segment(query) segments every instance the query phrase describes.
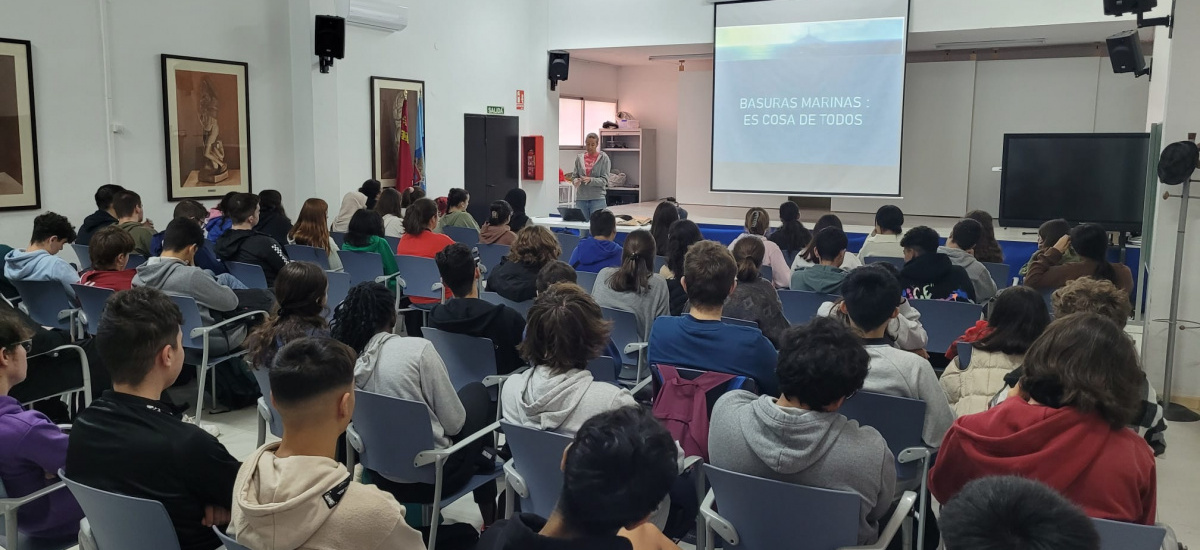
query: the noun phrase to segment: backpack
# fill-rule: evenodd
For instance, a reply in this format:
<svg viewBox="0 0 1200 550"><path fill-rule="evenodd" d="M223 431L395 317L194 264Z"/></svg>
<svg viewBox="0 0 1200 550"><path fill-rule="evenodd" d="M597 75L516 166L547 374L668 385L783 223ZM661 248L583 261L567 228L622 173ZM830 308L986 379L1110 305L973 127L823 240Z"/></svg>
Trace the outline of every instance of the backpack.
<svg viewBox="0 0 1200 550"><path fill-rule="evenodd" d="M700 456L708 463L708 435L709 429L708 392L725 385L736 378L742 378L732 374L716 372L705 372L693 379L684 378L675 367L659 364L658 369L662 379L662 385L652 409L654 416L659 419L681 446L688 456Z"/></svg>

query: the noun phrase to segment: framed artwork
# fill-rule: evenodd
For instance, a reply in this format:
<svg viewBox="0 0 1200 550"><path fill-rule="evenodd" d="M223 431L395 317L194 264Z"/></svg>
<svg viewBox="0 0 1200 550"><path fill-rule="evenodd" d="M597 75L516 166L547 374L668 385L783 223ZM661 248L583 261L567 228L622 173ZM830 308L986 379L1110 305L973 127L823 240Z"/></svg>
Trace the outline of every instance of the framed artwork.
<svg viewBox="0 0 1200 550"><path fill-rule="evenodd" d="M175 56L163 54L162 58L164 117L167 169L168 199L174 201L190 198L198 199L219 197L229 192L252 192L251 181L248 79L246 63Z"/></svg>
<svg viewBox="0 0 1200 550"><path fill-rule="evenodd" d="M425 166L426 151L425 146L424 117L425 103L423 81L375 77L371 77L372 163L372 177L386 187L396 187L399 191L413 186L424 187L426 177Z"/></svg>
<svg viewBox="0 0 1200 550"><path fill-rule="evenodd" d="M40 209L40 178L38 164L31 50L31 42L0 38L0 210Z"/></svg>

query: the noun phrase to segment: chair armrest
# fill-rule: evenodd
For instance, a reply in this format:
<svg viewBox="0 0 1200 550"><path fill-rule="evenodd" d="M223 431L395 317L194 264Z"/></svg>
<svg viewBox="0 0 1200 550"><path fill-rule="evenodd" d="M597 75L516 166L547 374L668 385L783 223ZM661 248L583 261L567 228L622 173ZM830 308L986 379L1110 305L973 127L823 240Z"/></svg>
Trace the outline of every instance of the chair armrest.
<svg viewBox="0 0 1200 550"><path fill-rule="evenodd" d="M874 545L852 546L839 548L838 550L885 550L889 545L900 528L902 523L911 511L917 498L917 494L911 491L905 491L899 500L896 508L888 522L881 532L879 537Z"/></svg>
<svg viewBox="0 0 1200 550"><path fill-rule="evenodd" d="M500 429L500 423L497 421L487 426L483 429L459 441L450 447L439 450L428 450L419 452L415 458L414 465L419 467L434 463L438 458L448 456L454 453L462 450L475 441Z"/></svg>
<svg viewBox="0 0 1200 550"><path fill-rule="evenodd" d="M260 315L265 317L269 314L265 311L259 310L256 310L241 314L212 325L193 329L189 335L192 338L200 337L209 332L215 329L222 328L232 323L240 321L247 318Z"/></svg>
<svg viewBox="0 0 1200 550"><path fill-rule="evenodd" d="M483 378L482 382L485 387L488 387L500 385L507 381L511 377L511 373L507 375L490 375Z"/></svg>
<svg viewBox="0 0 1200 550"><path fill-rule="evenodd" d="M522 476L516 471L513 460L509 460L504 466L504 470L506 477L506 482L509 487L513 489L516 494L522 498L529 498L529 492L528 487Z"/></svg>
<svg viewBox="0 0 1200 550"><path fill-rule="evenodd" d="M0 509L4 509L8 510L22 506L28 503L39 499L51 493L66 487L64 482L58 481L57 483L48 486L22 497L4 498L0 500Z"/></svg>
<svg viewBox="0 0 1200 550"><path fill-rule="evenodd" d="M266 399L269 399L269 396L263 396L265 397L260 397L256 404L257 410L259 414L260 418L269 422L272 416L269 407L266 402Z"/></svg>
<svg viewBox="0 0 1200 550"><path fill-rule="evenodd" d="M407 283L404 279L400 277L400 273L398 272L392 275L388 275L380 276L375 278L374 282L384 284L389 280L394 279L397 281L397 285L401 288L407 288Z"/></svg>
<svg viewBox="0 0 1200 550"><path fill-rule="evenodd" d="M703 464L703 458L699 456L685 456L683 463L683 470L685 471L689 470L698 464Z"/></svg>
<svg viewBox="0 0 1200 550"><path fill-rule="evenodd" d="M911 447L902 450L896 457L898 462L903 464L925 460L928 460L932 454L931 449L924 447Z"/></svg>
<svg viewBox="0 0 1200 550"><path fill-rule="evenodd" d="M347 428L346 434L348 443L357 453L362 454L365 449L360 436L352 424L350 424Z"/></svg>
<svg viewBox="0 0 1200 550"><path fill-rule="evenodd" d="M64 424L57 424L57 427L65 434L69 434L73 427L73 425L69 423Z"/></svg>
<svg viewBox="0 0 1200 550"><path fill-rule="evenodd" d="M630 394L636 395L652 382L652 376L647 376L647 377L633 386L630 390Z"/></svg>
<svg viewBox="0 0 1200 550"><path fill-rule="evenodd" d="M648 342L636 342L627 344L623 350L625 354L630 354L638 352L648 347Z"/></svg>
<svg viewBox="0 0 1200 550"><path fill-rule="evenodd" d="M700 512L709 528L716 532L720 537L733 546L739 545L739 537L735 528L730 522L718 514L714 508L715 498L713 491L709 490L700 507Z"/></svg>

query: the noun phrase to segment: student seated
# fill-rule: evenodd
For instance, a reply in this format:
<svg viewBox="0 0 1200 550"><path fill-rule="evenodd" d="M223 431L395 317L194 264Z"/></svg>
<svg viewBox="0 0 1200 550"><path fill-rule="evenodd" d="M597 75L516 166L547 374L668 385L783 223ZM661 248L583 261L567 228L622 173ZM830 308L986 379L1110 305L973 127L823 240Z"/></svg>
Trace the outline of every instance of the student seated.
<svg viewBox="0 0 1200 550"><path fill-rule="evenodd" d="M804 225L800 218L800 210L798 205L790 200L781 204L779 209L781 226L771 232L769 240L774 243L783 251L789 251L793 253L797 253L805 248L811 242L813 235Z"/></svg>
<svg viewBox="0 0 1200 550"><path fill-rule="evenodd" d="M1101 550L1100 540L1092 521L1083 511L1045 484L1018 476L996 476L979 479L966 484L958 495L942 506L939 523L946 550Z"/></svg>
<svg viewBox="0 0 1200 550"><path fill-rule="evenodd" d="M770 227L770 218L765 209L756 207L749 210L746 215L744 229L746 230L729 245L730 252L743 238L753 238L763 242L765 249L763 265L768 266L772 271L772 282L778 288L787 288L790 283L790 277L789 266L779 246L765 237L766 232Z"/></svg>
<svg viewBox="0 0 1200 550"><path fill-rule="evenodd" d="M480 231L480 243L489 244L511 245L516 238L516 234L509 228L509 222L512 216L512 208L506 201L498 200L491 203L489 218Z"/></svg>
<svg viewBox="0 0 1200 550"><path fill-rule="evenodd" d="M386 188L381 191L374 209L382 218L385 237L399 238L404 234L403 225L403 199L400 193L394 188Z"/></svg>
<svg viewBox="0 0 1200 550"><path fill-rule="evenodd" d="M171 520L182 550L214 550L222 545L210 527L228 524L234 484L240 465L216 438L197 426L180 421L159 398L165 389L173 384L184 366L180 310L160 291L144 287L118 293L108 300L96 339L102 357L115 387L98 398L76 418L69 440L65 471L72 480L95 489L162 502Z"/></svg>
<svg viewBox="0 0 1200 550"><path fill-rule="evenodd" d="M106 184L99 187L95 193L94 198L97 209L94 213L88 215L80 226L75 243L90 247L90 240L94 233L104 227L118 224L116 215L112 205L113 199L118 192L125 191L122 186L114 184Z"/></svg>
<svg viewBox="0 0 1200 550"><path fill-rule="evenodd" d="M429 199L418 199L406 210L404 224L404 233L395 254L428 258L435 258L436 254L455 242L449 237L434 231L438 222L436 202ZM411 303L428 307L439 302L436 298L411 297Z"/></svg>
<svg viewBox="0 0 1200 550"><path fill-rule="evenodd" d="M117 227L129 233L135 243L134 252L149 257L154 233L152 224L144 218L141 196L133 191L126 190L117 193L113 200L113 207L118 219Z"/></svg>
<svg viewBox="0 0 1200 550"><path fill-rule="evenodd" d="M132 279L136 273L136 269L125 269L130 254L134 251L134 241L128 232L116 226L108 226L96 232L88 249L92 267L82 275L80 282L85 285L120 291L132 289Z"/></svg>
<svg viewBox="0 0 1200 550"><path fill-rule="evenodd" d="M339 272L343 271L344 267L337 252L340 247L333 239L328 228L329 224L327 219L328 205L323 199L311 198L305 201L295 222L288 235L288 244L296 244L313 247L322 250L327 254L330 270Z"/></svg>
<svg viewBox="0 0 1200 550"><path fill-rule="evenodd" d="M610 210L602 209L592 214L589 226L591 236L580 241L570 258L569 262L577 271L592 272L597 273L607 267L619 267L622 262L622 246L614 241L617 234L615 216Z"/></svg>
<svg viewBox="0 0 1200 550"><path fill-rule="evenodd" d="M937 252L948 256L953 264L962 268L967 272L975 291L977 302L983 303L994 297L997 292L997 286L986 266L974 257L974 249L983 237L983 229L977 221L970 219L963 219L955 224L945 246L938 247Z"/></svg>
<svg viewBox="0 0 1200 550"><path fill-rule="evenodd" d="M866 264L873 257L904 258L904 250L901 244L901 237L903 233L904 215L899 207L892 205L884 205L877 210L875 217L875 227L867 237L858 254L858 258Z"/></svg>
<svg viewBox="0 0 1200 550"><path fill-rule="evenodd" d="M1134 289L1132 274L1128 266L1107 262L1107 254L1109 243L1108 233L1098 224L1091 223L1080 225L1071 230L1069 236L1063 236L1050 248L1045 251L1030 267L1025 279L1025 284L1036 289L1049 289L1061 287L1071 280L1083 277L1089 277L1111 281L1124 292L1131 293ZM1080 261L1074 263L1064 264L1063 259L1068 248L1072 248L1080 257Z"/></svg>
<svg viewBox="0 0 1200 550"><path fill-rule="evenodd" d="M763 242L757 239L742 239L734 246L733 253L738 269L736 286L725 302L722 314L726 317L755 322L764 335L778 348L781 343L781 333L790 326L783 313L782 306L778 293L771 281L761 277L760 270L766 249Z"/></svg>
<svg viewBox="0 0 1200 550"><path fill-rule="evenodd" d="M964 268L953 264L949 256L938 251L939 235L932 229L922 225L908 230L901 241L905 264L898 275L906 298L979 302L972 280Z"/></svg>
<svg viewBox="0 0 1200 550"><path fill-rule="evenodd" d="M220 259L216 256L214 243L210 240L206 239L194 258L194 265L218 275L228 273L228 270ZM172 219L185 218L190 220L203 228L206 224L206 219L209 211L199 202L191 199L184 199L176 205ZM158 256L162 253L165 231L154 234L151 243L151 256Z"/></svg>
<svg viewBox="0 0 1200 550"><path fill-rule="evenodd" d="M577 272L568 264L559 260L555 260L546 264L538 273L536 280L537 295L543 293L551 286L560 282L577 283Z"/></svg>
<svg viewBox="0 0 1200 550"><path fill-rule="evenodd" d="M794 259L791 268L793 272L822 263L816 251L816 241L815 236L828 228L835 228L844 232L841 220L835 214L828 214L819 218L812 231L814 238ZM863 265L856 254L846 251L840 266L844 271L850 271Z"/></svg>
<svg viewBox="0 0 1200 550"><path fill-rule="evenodd" d="M702 241L691 246L686 255L681 282L690 302L690 312L678 317L658 317L649 335L649 364L662 364L752 377L763 394L778 395L779 387L774 370L777 357L776 349L758 328L724 324L721 320L725 301L736 288L737 265L729 251L718 242Z"/></svg>
<svg viewBox="0 0 1200 550"><path fill-rule="evenodd" d="M497 374L508 374L526 365L517 348L523 338L525 321L520 313L505 305L495 305L479 299L480 273L470 248L456 242L437 254L435 258L443 284L452 292L454 297L443 304L435 305L429 315L428 326L448 332L491 339L494 348Z"/></svg>
<svg viewBox="0 0 1200 550"><path fill-rule="evenodd" d="M526 192L522 189L518 188L514 188L509 190L503 199L513 208L513 213L509 223L510 228L515 234L531 223L526 212L527 198Z"/></svg>
<svg viewBox="0 0 1200 550"><path fill-rule="evenodd" d="M727 392L715 405L710 423L709 448L711 463L715 466L749 475L813 487L855 492L862 497L858 544L873 544L878 537L880 525L892 503L896 481L894 458L882 436L873 428L860 425L837 412L844 402L861 389L868 374L870 359L858 337L836 319L818 318L809 324L790 328L785 332L776 370L781 386L781 397L760 396L741 390Z"/></svg>
<svg viewBox="0 0 1200 550"><path fill-rule="evenodd" d="M658 316L669 315L669 291L665 280L653 271L656 244L649 231L640 230L629 233L623 246L621 267L606 267L599 272L594 289L589 289L597 305L635 313L638 324L638 332L644 340L648 335L650 327Z"/></svg>
<svg viewBox="0 0 1200 550"><path fill-rule="evenodd" d="M885 336L893 341L896 347L915 353L924 357L929 357L925 349L928 342L928 335L921 322L921 313L914 308L908 300L902 297L899 309L899 315L889 320ZM817 315L832 317L841 321L848 326L853 326L851 321L843 308L844 298L824 303L819 307ZM898 279L899 271L894 265L884 262L878 262L860 268L877 269L894 279Z"/></svg>
<svg viewBox="0 0 1200 550"><path fill-rule="evenodd" d="M421 534L405 522L405 507L381 489L354 481L345 466L336 461L339 437L352 420L355 405L354 382L355 353L343 343L324 337L303 337L282 347L270 369L271 397L285 427L282 441L266 444L249 457L237 475L229 533L242 545L260 550L347 548L380 548L414 550L425 548Z"/></svg>
<svg viewBox="0 0 1200 550"><path fill-rule="evenodd" d="M0 308L0 480L8 498L21 498L59 482L55 474L65 465L68 437L57 425L40 412L23 409L19 401L9 395L11 389L25 380L28 372L27 358L33 348L34 332L26 327L15 311ZM18 515L18 530L23 537L54 539L74 536L78 532L83 513L69 491L58 490L22 506Z"/></svg>
<svg viewBox="0 0 1200 550"><path fill-rule="evenodd" d="M76 345L82 348L86 355L93 395L99 395L111 387L111 382L96 348L94 339L75 340L68 330L45 328L4 298L0 296L0 314L8 313L15 316L32 335L32 347L27 354L29 367L24 381L9 389L8 395L22 403L33 403L33 408L44 413L57 423L70 423L70 415L66 405L61 399L54 397L79 387L82 362L75 353L51 354L45 353L65 345Z"/></svg>
<svg viewBox="0 0 1200 550"><path fill-rule="evenodd" d="M952 359L940 378L940 383L957 415L962 416L987 410L989 402L996 393L1005 387L1005 377L1022 364L1026 352L1051 322L1042 294L1027 287L1012 287L1000 293L993 304L987 321L980 321L956 342L970 342L973 350L970 365L963 364L957 353L957 346L952 347L948 354Z"/></svg>
<svg viewBox="0 0 1200 550"><path fill-rule="evenodd" d="M290 261L286 253L275 239L269 235L253 230L259 219L259 197L249 193L241 193L230 199L227 213L233 222L231 228L223 233L216 243L215 250L222 261L247 263L260 266L263 270L268 286L272 286L280 269Z"/></svg>
<svg viewBox="0 0 1200 550"><path fill-rule="evenodd" d="M581 426L572 444L565 449L562 463L563 485L557 506L548 520L532 514L521 514L497 523L483 534L476 550L532 550L575 549L604 550L679 550L647 521L671 488L676 476L676 447L670 433L648 412L636 407L624 407L595 415Z"/></svg>
<svg viewBox="0 0 1200 550"><path fill-rule="evenodd" d="M52 212L47 212L38 216L34 220L30 244L26 249L13 249L4 256L4 278L10 281L55 281L60 283L67 294L74 300L75 294L71 285L80 281L77 271L66 261L55 256L77 237L73 227L65 217Z"/></svg>
<svg viewBox="0 0 1200 550"><path fill-rule="evenodd" d="M1139 410L1142 395L1139 390L1143 376L1132 340L1112 321L1095 313L1078 313L1057 318L1025 354L1024 372L1013 396L988 411L959 418L947 434L929 480L930 493L940 502L949 502L969 481L993 475L1017 475L1044 482L1084 509L1089 517L1149 525L1155 522L1157 484L1155 460L1150 446L1129 427Z"/></svg>
<svg viewBox="0 0 1200 550"><path fill-rule="evenodd" d="M1020 268L1019 275L1023 277L1027 275L1028 270L1039 257L1058 242L1064 236L1069 234L1071 227L1067 220L1059 218L1042 223L1038 230L1037 244L1038 248L1024 266ZM1062 264L1074 263L1080 261L1079 256L1068 246L1061 260Z"/></svg>
<svg viewBox="0 0 1200 550"><path fill-rule="evenodd" d="M512 376L504 385L501 397L502 416L508 421L521 426L569 435L574 435L585 421L599 413L636 404L630 392L613 384L595 381L587 368L588 362L602 354L609 342L610 323L604 320L599 307L583 289L571 283L559 283L540 294L529 311L525 338L519 348L523 356L534 368Z"/></svg>
<svg viewBox="0 0 1200 550"><path fill-rule="evenodd" d="M864 391L925 401L926 413L922 435L924 443L931 448L938 448L946 431L954 421L955 415L929 361L916 354L896 348L886 334L889 321L899 315L900 286L896 279L881 269L872 267L855 270L847 278L842 288L844 300L840 307L847 315L853 328L861 334L871 359L870 370L863 387Z"/></svg>
<svg viewBox="0 0 1200 550"><path fill-rule="evenodd" d="M656 246L655 254L658 256L667 256L667 247L669 239L669 229L672 224L680 219L678 206L673 201L662 201L657 205L651 219L650 232L654 238Z"/></svg>
<svg viewBox="0 0 1200 550"><path fill-rule="evenodd" d="M796 270L791 276L791 289L837 295L840 294L842 284L848 272L842 269L846 257L848 241L846 234L838 227L828 227L820 231L813 240L813 258L816 264Z"/></svg>
<svg viewBox="0 0 1200 550"><path fill-rule="evenodd" d="M518 235L512 246L509 253L489 274L486 289L514 302L522 302L534 299L538 292L537 287L538 274L543 267L556 260L561 254L561 246L550 230L541 226L527 225Z"/></svg>
<svg viewBox="0 0 1200 550"><path fill-rule="evenodd" d="M484 428L495 419L495 407L483 383L471 383L456 392L449 378L446 366L431 343L426 339L393 335L397 320L393 294L381 284L369 282L352 287L343 303L336 308L330 331L333 338L347 345L359 355L354 370L355 387L364 391L423 403L429 408L433 436L437 449L444 449ZM443 495L456 493L482 468L491 470L492 464L481 455L488 438L484 437L447 459L444 468ZM398 501L408 503L432 503L434 486L429 484L406 483L366 470L380 488L394 495ZM496 485L488 483L473 491L475 501L486 524L491 524L495 517Z"/></svg>
<svg viewBox="0 0 1200 550"><path fill-rule="evenodd" d="M282 247L287 244L287 236L292 226L292 222L288 217L285 209L282 204L282 197L280 191L268 189L258 193L260 208L258 220L253 227L254 231L270 236Z"/></svg>
<svg viewBox="0 0 1200 550"><path fill-rule="evenodd" d="M667 260L660 271L667 282L669 293L670 314L674 316L682 315L686 309L688 304L687 293L681 283L684 267L685 256L691 245L705 239L697 225L693 221L681 219L670 226L668 233Z"/></svg>
<svg viewBox="0 0 1200 550"><path fill-rule="evenodd" d="M444 227L459 227L472 229L479 231L480 227L472 215L467 212L470 196L464 189L458 188L451 188L447 197L447 212L439 221L435 230L438 233L444 233Z"/></svg>
<svg viewBox="0 0 1200 550"><path fill-rule="evenodd" d="M341 249L347 251L376 253L381 257L383 275L391 275L398 272L398 266L396 260L396 254L384 237L383 221L380 215L373 210L361 209L354 213L349 224ZM396 285L394 280L389 280L388 286L394 289Z"/></svg>
<svg viewBox="0 0 1200 550"><path fill-rule="evenodd" d="M995 237L995 222L991 214L983 210L974 210L966 214L965 219L971 219L979 223L982 229L981 237L973 249L972 255L980 262L1001 264L1005 263L1004 253L999 243Z"/></svg>
<svg viewBox="0 0 1200 550"><path fill-rule="evenodd" d="M255 329L246 340L247 360L254 368L270 368L278 350L293 340L305 337L327 337L329 332L325 316L328 281L324 271L318 265L308 262L291 262L284 267L277 278L274 294L278 304L268 320Z"/></svg>
<svg viewBox="0 0 1200 550"><path fill-rule="evenodd" d="M214 244L218 241L221 235L232 227L233 222L230 216L230 201L240 193L232 191L225 194L218 203L215 208L209 210L209 215L207 220L204 225L207 240Z"/></svg>
<svg viewBox="0 0 1200 550"><path fill-rule="evenodd" d="M334 232L346 232L350 221L354 213L361 209L374 209L381 191L381 183L373 179L367 179L358 190L347 193L343 197L339 211L329 229Z"/></svg>

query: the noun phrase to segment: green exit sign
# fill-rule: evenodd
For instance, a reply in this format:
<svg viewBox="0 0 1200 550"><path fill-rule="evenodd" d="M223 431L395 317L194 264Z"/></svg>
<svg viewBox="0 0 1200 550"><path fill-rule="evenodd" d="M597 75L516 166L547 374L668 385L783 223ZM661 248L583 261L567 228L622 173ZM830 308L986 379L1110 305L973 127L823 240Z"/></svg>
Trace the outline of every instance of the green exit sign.
<svg viewBox="0 0 1200 550"><path fill-rule="evenodd" d="M487 106L487 114L492 115L503 115L505 112L505 108L501 106Z"/></svg>

